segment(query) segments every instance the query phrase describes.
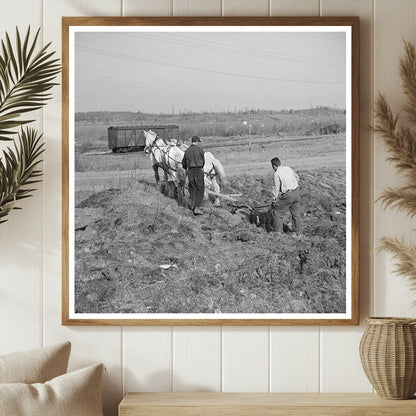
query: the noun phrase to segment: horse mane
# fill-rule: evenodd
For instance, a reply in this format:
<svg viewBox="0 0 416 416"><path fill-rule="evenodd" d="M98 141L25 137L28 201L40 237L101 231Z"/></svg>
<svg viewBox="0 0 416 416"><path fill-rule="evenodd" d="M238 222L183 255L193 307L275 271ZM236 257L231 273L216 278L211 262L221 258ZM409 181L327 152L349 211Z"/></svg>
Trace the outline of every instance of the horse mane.
<svg viewBox="0 0 416 416"><path fill-rule="evenodd" d="M212 163L218 179L219 184L224 186L226 183L226 174L224 169L220 161L214 157L214 155L210 152L205 152L205 155L209 155L208 156Z"/></svg>
<svg viewBox="0 0 416 416"><path fill-rule="evenodd" d="M165 138L161 137L154 131L150 129L149 130L143 129L144 133L151 134L153 135L153 142L157 140L157 139L161 139L166 145L170 145L169 144ZM175 146L177 145L175 144L171 144Z"/></svg>
<svg viewBox="0 0 416 416"><path fill-rule="evenodd" d="M143 131L146 133L151 134L152 134L156 139L157 135L153 130L149 129L148 130L144 129Z"/></svg>

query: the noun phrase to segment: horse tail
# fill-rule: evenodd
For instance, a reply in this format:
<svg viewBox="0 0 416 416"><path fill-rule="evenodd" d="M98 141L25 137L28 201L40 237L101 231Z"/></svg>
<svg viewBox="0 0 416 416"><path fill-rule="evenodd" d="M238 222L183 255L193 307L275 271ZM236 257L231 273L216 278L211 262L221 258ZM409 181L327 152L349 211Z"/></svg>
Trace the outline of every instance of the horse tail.
<svg viewBox="0 0 416 416"><path fill-rule="evenodd" d="M213 166L217 176L219 184L223 186L226 184L226 174L224 169L220 161L214 157L212 160Z"/></svg>

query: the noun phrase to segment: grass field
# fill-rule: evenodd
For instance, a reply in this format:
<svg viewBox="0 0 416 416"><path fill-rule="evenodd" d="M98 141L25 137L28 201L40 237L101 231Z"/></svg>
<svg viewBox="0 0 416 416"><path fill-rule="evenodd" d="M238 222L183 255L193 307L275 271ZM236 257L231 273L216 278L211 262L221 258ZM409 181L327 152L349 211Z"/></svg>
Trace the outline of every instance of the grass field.
<svg viewBox="0 0 416 416"><path fill-rule="evenodd" d="M122 112L97 112L95 113L76 113L75 121L76 152L79 154L83 153L108 151L107 138L107 128L111 126L132 125L175 124L179 126L180 140L189 141L192 136L196 134L211 142L220 142L248 136L248 114L244 112L216 113L157 114L150 114ZM334 123L340 123L341 131L345 133L345 111L323 107L302 110L290 110L276 111L252 110L250 116L251 134L253 139L265 137L269 139L318 134L320 127Z"/></svg>
<svg viewBox="0 0 416 416"><path fill-rule="evenodd" d="M346 220L345 181L345 135L307 139L296 136L265 135L254 136L251 152L246 142L247 136L213 136L204 138L204 143L222 163L228 175L228 183L222 192L241 193L240 202L254 206L269 203L272 180L270 158L276 154L296 168L301 180L303 234L299 237L291 233L277 234L251 224L244 212L232 214L224 201L218 209L206 202L204 217L196 217L188 210L165 196L155 187L149 160L142 153L92 155L77 153L75 231L75 299L77 312L102 313L106 312L153 313L345 313L346 271L345 264ZM88 120L79 120L79 132ZM290 217L284 219L290 228Z"/></svg>
<svg viewBox="0 0 416 416"><path fill-rule="evenodd" d="M282 160L312 157L345 152L345 134L323 136L311 138L295 137L285 139L277 138L258 137L252 140L252 150L248 151L247 136L227 140L222 143L220 139L216 137L204 138L203 145L204 149L213 153L225 166L258 163L265 161L269 162L269 154L278 153ZM102 154L90 153L77 154L75 168L76 172L103 172L137 170L144 170L150 168L149 158L142 152L124 154L116 153L106 153Z"/></svg>

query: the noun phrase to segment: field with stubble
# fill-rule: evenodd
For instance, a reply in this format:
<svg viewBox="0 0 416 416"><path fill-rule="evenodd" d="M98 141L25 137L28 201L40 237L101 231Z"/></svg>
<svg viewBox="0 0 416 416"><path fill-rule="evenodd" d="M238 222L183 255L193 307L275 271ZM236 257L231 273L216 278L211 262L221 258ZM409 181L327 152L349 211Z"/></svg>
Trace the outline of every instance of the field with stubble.
<svg viewBox="0 0 416 416"><path fill-rule="evenodd" d="M106 154L104 146L91 150L81 148L83 142L77 139L75 186L75 310L80 313L340 313L346 310L345 226L346 212L345 189L345 134L310 138L297 135L294 128L285 135L269 133L252 136L249 151L247 135L203 137L204 144L222 163L227 174L227 183L221 192L240 195L237 202L255 206L268 204L271 198L272 176L270 158L276 155L297 171L300 177L302 203L303 235L291 234L291 218L285 219L287 233L277 234L249 222L248 213L241 209L234 214L225 201L215 208L208 200L205 204L205 215L196 218L186 207L179 206L176 200L169 198L155 185L149 159L142 153L122 154ZM78 133L82 132L87 120L78 120L77 125ZM95 134L89 125L84 134ZM100 141L94 136L90 142Z"/></svg>

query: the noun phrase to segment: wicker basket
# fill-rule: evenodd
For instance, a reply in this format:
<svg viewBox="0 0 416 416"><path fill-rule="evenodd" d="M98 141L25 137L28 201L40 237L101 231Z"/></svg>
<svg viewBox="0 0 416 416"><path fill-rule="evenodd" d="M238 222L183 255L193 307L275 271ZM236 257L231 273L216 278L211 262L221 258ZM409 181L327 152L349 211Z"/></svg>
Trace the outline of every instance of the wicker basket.
<svg viewBox="0 0 416 416"><path fill-rule="evenodd" d="M379 395L384 398L391 399L405 399L412 398L416 391L416 320L405 318L383 318L371 317L366 319L366 328L360 343L360 357L363 368L369 380Z"/></svg>

